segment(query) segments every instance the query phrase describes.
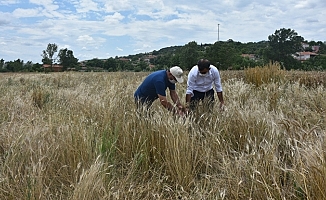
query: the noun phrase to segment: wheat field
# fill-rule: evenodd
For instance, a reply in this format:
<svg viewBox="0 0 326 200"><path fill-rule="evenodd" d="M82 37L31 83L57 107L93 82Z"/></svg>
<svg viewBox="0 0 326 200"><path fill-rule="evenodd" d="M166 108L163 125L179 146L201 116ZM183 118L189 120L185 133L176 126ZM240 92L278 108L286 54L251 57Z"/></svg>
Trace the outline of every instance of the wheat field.
<svg viewBox="0 0 326 200"><path fill-rule="evenodd" d="M222 82L226 108L223 112L216 106L212 112L200 112L184 117L174 116L155 102L149 113L137 113L133 98L134 91L148 73L142 72L89 73L69 72L42 74L0 74L0 199L6 200L55 199L87 200L94 199L238 199L326 199L326 144L325 140L326 128L326 108L325 73L282 72L276 74L279 78L261 82L262 76L249 77L248 71L221 71ZM177 91L183 103L185 98L186 83L177 84ZM258 75L264 72L255 70Z"/></svg>

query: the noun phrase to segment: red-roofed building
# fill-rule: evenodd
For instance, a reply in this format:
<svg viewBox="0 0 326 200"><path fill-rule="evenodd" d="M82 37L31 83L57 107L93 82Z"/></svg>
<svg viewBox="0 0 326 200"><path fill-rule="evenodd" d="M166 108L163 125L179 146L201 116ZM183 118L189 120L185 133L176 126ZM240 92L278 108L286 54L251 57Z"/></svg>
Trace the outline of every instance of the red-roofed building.
<svg viewBox="0 0 326 200"><path fill-rule="evenodd" d="M256 59L255 54L241 54L242 57L247 58L251 60L255 60Z"/></svg>
<svg viewBox="0 0 326 200"><path fill-rule="evenodd" d="M63 67L62 65L54 64L52 66L52 72L59 72L63 71ZM43 67L45 71L51 71L51 65L49 64L43 64Z"/></svg>
<svg viewBox="0 0 326 200"><path fill-rule="evenodd" d="M309 59L318 55L317 53L311 52L299 52L295 54L294 57L295 58L300 61L305 61Z"/></svg>
<svg viewBox="0 0 326 200"><path fill-rule="evenodd" d="M118 59L121 61L128 62L129 62L132 60L127 58L122 57Z"/></svg>

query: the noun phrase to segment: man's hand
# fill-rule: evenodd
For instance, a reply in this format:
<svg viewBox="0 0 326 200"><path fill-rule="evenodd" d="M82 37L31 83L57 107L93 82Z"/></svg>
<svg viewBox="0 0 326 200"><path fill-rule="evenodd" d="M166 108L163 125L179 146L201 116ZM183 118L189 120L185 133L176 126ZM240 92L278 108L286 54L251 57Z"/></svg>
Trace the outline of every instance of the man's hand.
<svg viewBox="0 0 326 200"><path fill-rule="evenodd" d="M183 111L184 112L185 111L185 107L183 105L179 105L177 106L179 111Z"/></svg>
<svg viewBox="0 0 326 200"><path fill-rule="evenodd" d="M225 106L223 102L220 102L220 103L219 107L221 111L224 111L225 110Z"/></svg>
<svg viewBox="0 0 326 200"><path fill-rule="evenodd" d="M186 108L182 105L178 105L177 108L178 108L177 113L178 115L183 116L184 116L186 112Z"/></svg>

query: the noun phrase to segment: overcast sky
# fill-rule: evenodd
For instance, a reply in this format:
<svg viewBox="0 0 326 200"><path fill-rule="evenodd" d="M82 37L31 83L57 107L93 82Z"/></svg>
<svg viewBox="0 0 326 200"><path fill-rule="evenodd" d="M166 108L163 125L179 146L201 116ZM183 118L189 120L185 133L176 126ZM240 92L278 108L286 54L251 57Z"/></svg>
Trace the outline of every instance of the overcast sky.
<svg viewBox="0 0 326 200"><path fill-rule="evenodd" d="M0 57L6 61L13 61L18 59L41 63L42 58L41 54L50 42L58 45L58 49L66 48L73 51L75 56L79 61L97 58L106 58L118 56L125 56L148 52L166 47L184 45L194 40L199 44L203 43L212 44L218 40L223 41L230 39L244 43L251 42L267 41L269 35L282 28L289 28L295 31L307 41L326 41L326 0L243 0L121 0L0 0Z"/></svg>

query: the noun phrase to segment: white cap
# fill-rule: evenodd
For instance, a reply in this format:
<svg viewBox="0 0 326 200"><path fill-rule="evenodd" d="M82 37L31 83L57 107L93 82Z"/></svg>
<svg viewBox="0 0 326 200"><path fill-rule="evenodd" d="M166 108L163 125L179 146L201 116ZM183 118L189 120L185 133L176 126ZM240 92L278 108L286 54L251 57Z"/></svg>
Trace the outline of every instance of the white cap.
<svg viewBox="0 0 326 200"><path fill-rule="evenodd" d="M176 66L175 66L171 68L170 67L170 72L176 79L179 83L182 83L184 81L183 78L183 71L180 67Z"/></svg>

